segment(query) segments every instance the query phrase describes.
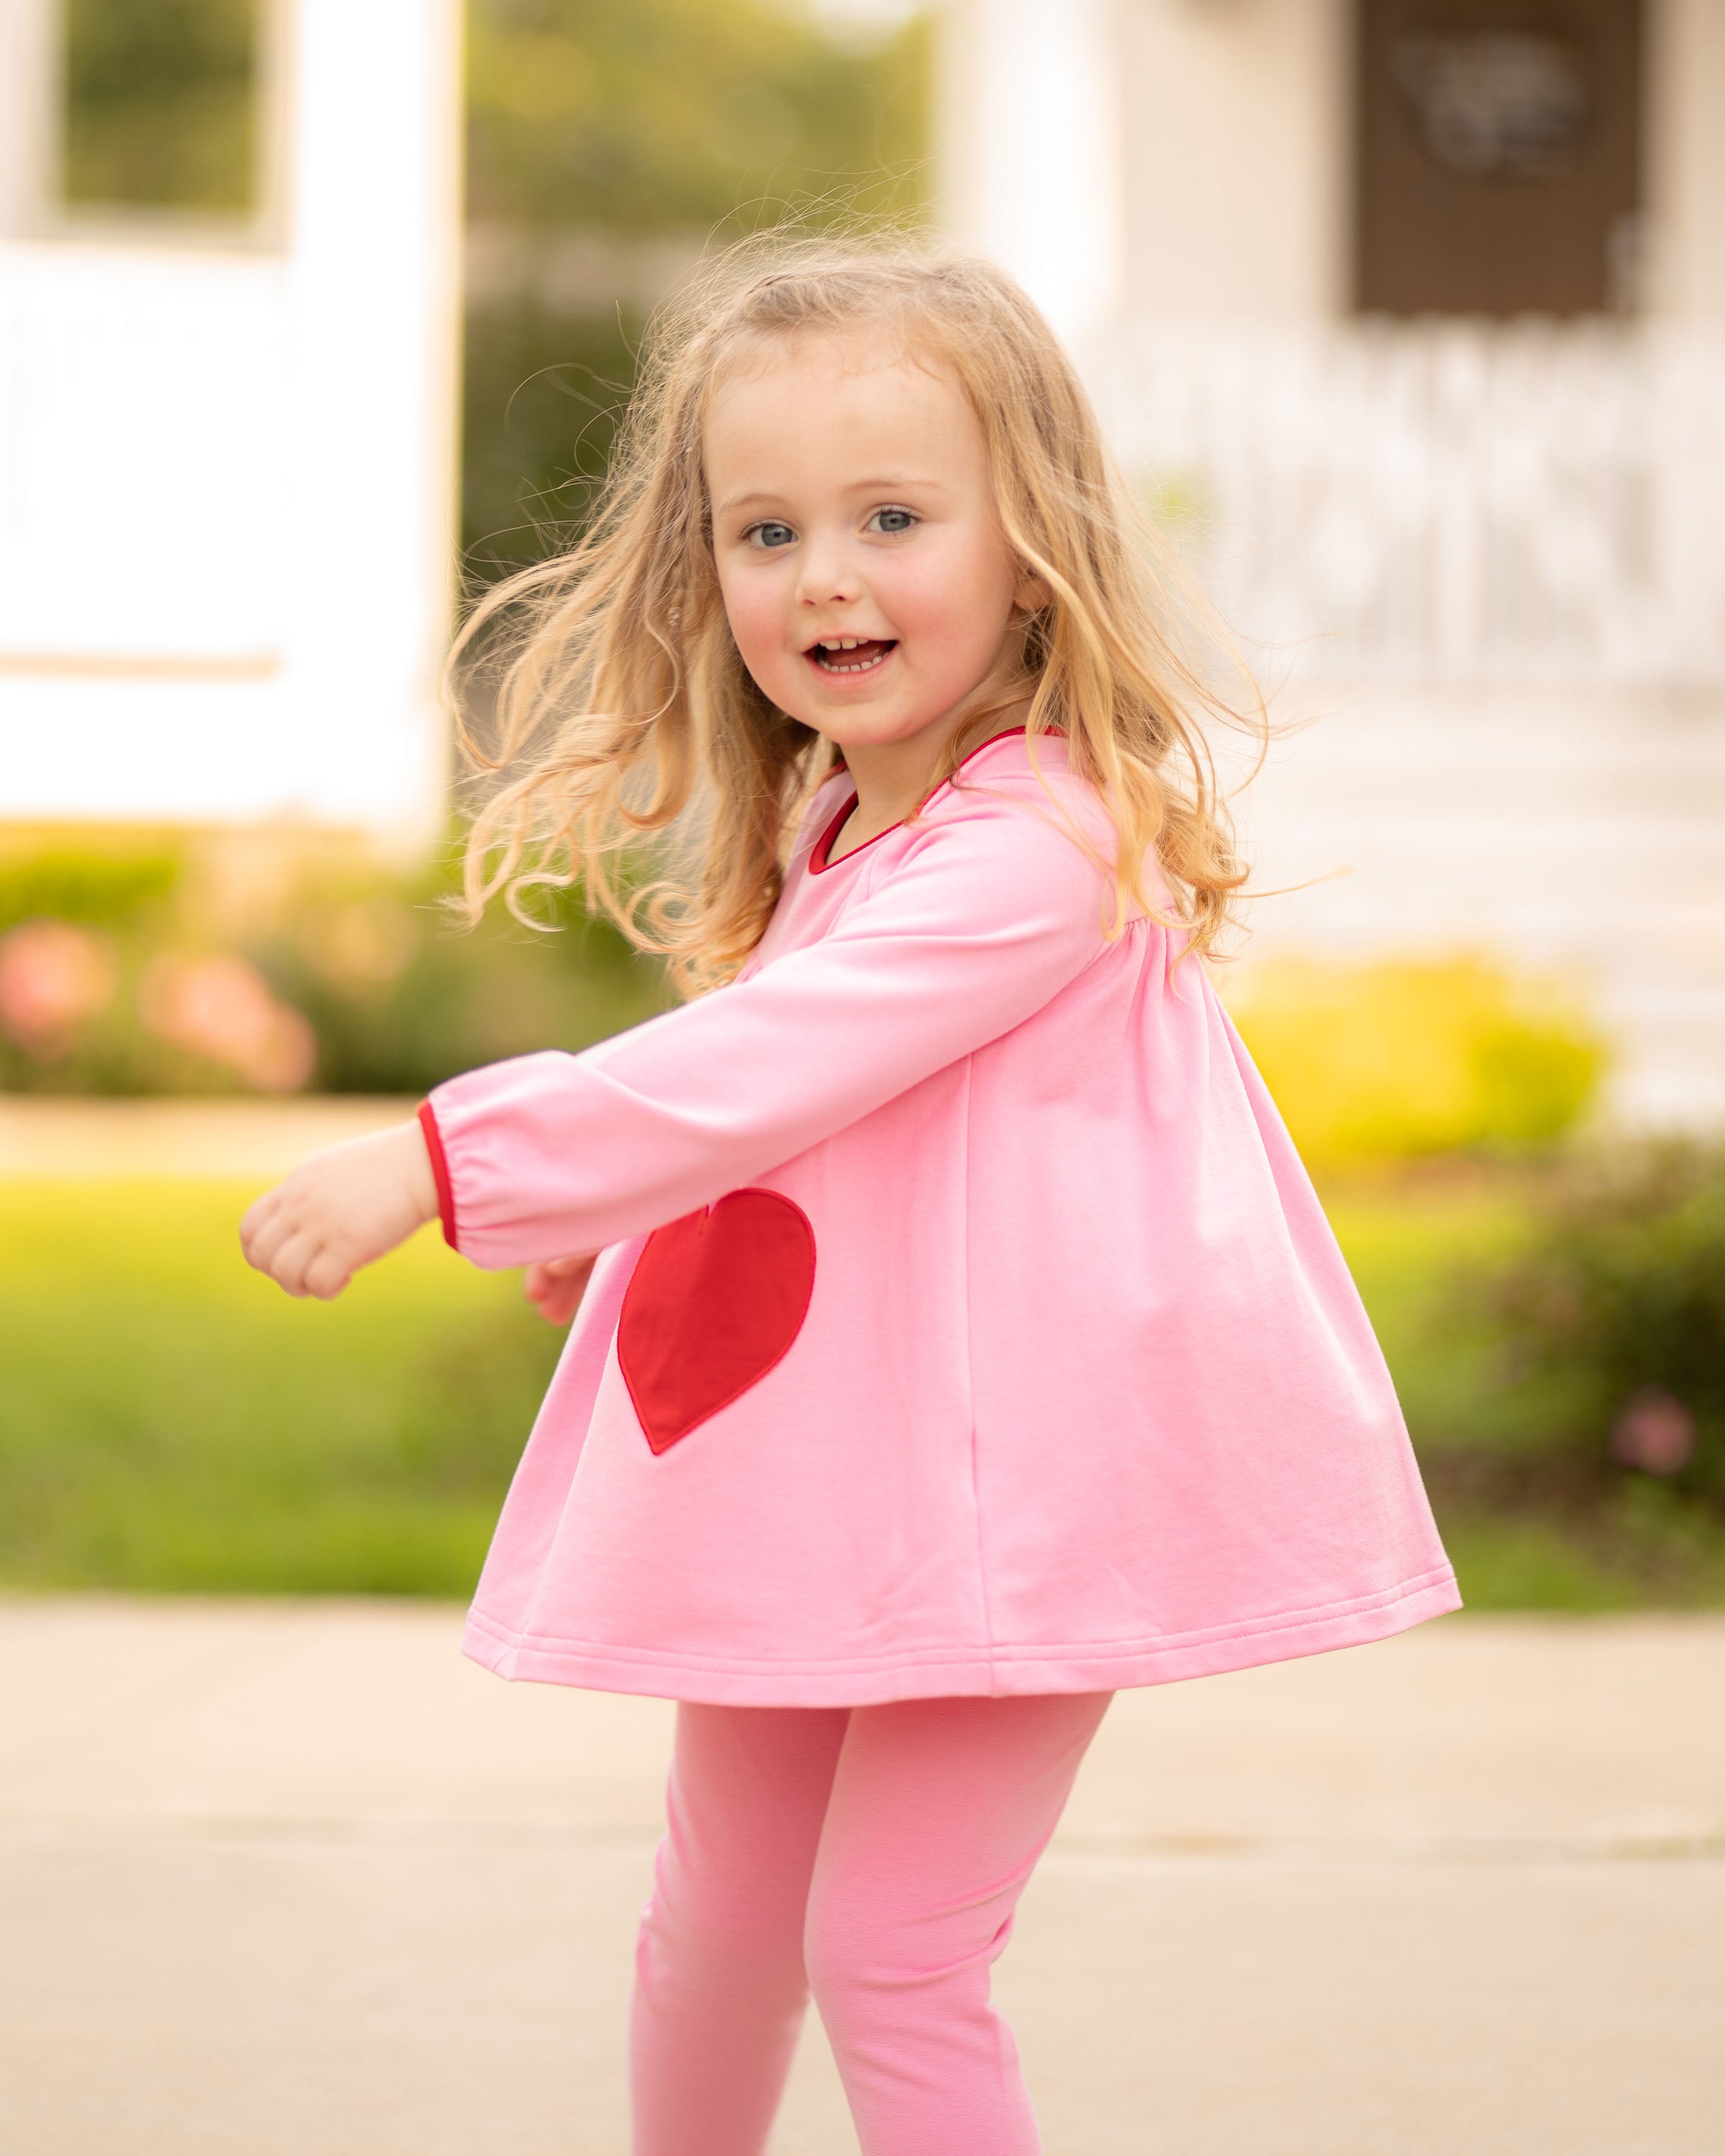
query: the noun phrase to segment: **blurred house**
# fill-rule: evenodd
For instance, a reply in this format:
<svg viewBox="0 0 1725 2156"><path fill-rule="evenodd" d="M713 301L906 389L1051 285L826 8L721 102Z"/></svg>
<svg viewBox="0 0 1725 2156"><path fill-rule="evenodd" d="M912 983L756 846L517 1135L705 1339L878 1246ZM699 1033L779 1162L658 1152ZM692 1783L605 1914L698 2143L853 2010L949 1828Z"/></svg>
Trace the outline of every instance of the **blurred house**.
<svg viewBox="0 0 1725 2156"><path fill-rule="evenodd" d="M954 0L947 15L942 144L947 221L1020 274L1079 353L1127 467L1201 571L1288 715L1312 721L1285 739L1251 798L1251 839L1264 885L1353 872L1257 906L1253 949L1348 955L1472 947L1575 982L1590 998L1619 1052L1618 1111L1648 1122L1718 1122L1725 1102L1725 5L1702 0Z"/></svg>
<svg viewBox="0 0 1725 2156"><path fill-rule="evenodd" d="M425 832L441 814L446 751L433 684L448 625L454 497L454 396L458 311L459 9L456 0L265 0L211 17L215 29L254 41L241 126L253 170L232 205L214 210L77 200L66 179L66 21L59 0L0 0L0 819L206 822L295 816L403 836Z"/></svg>

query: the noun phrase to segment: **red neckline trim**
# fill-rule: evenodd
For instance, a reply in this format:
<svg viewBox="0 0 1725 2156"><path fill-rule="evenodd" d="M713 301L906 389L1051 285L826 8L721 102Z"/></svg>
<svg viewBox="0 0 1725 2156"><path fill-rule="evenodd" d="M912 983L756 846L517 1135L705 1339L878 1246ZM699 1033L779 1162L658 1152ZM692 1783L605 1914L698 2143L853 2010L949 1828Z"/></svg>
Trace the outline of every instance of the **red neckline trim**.
<svg viewBox="0 0 1725 2156"><path fill-rule="evenodd" d="M875 835L834 860L830 860L830 847L858 803L859 795L854 791L817 839L809 856L808 872L815 875L847 863L905 825L907 818ZM945 780L936 787L921 806L924 807L955 779L968 763L997 742L1027 733L1024 726L1021 726L1004 730L978 744Z"/></svg>

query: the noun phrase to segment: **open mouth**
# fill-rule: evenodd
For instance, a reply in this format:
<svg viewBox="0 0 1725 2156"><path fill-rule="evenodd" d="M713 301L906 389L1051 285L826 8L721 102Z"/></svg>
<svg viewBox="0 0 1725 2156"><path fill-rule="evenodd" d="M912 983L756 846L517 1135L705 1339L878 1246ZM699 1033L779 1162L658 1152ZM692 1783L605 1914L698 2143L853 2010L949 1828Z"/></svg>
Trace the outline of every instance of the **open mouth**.
<svg viewBox="0 0 1725 2156"><path fill-rule="evenodd" d="M852 675L870 673L879 667L896 647L896 639L837 638L819 640L807 649L804 656L823 673L832 675Z"/></svg>

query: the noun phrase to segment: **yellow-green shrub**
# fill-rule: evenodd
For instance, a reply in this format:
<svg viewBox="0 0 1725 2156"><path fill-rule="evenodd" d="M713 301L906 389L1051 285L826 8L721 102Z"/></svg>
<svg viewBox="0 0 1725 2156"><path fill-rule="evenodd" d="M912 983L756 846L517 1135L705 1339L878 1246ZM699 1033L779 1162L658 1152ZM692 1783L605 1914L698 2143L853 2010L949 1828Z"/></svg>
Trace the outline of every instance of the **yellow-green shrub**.
<svg viewBox="0 0 1725 2156"><path fill-rule="evenodd" d="M1606 1060L1599 1040L1574 1010L1536 985L1517 981L1478 956L1384 961L1347 967L1282 957L1260 963L1224 989L1238 1025L1301 1152L1316 1166L1368 1165L1455 1151L1524 1152L1550 1145L1575 1124L1593 1097Z"/></svg>

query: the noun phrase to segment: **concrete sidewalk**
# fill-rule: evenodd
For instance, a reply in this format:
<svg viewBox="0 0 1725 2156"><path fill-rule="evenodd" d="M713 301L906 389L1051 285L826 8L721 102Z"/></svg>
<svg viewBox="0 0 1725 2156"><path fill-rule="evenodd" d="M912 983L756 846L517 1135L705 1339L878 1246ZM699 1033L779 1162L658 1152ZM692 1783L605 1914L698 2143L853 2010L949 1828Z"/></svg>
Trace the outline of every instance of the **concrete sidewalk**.
<svg viewBox="0 0 1725 2156"><path fill-rule="evenodd" d="M1725 2146L1725 1620L1449 1620L1378 1647L1121 1698L1024 1908L997 1987L1018 2028L1053 2156L1714 2156ZM630 1938L656 1830L670 1711L657 1702L500 1684L458 1657L458 1612L404 1604L151 1603L82 1598L0 1601L0 2147L19 2156L625 2156L622 2051ZM855 2147L818 2030L811 2030L775 2148L779 2156L839 2156Z"/></svg>

